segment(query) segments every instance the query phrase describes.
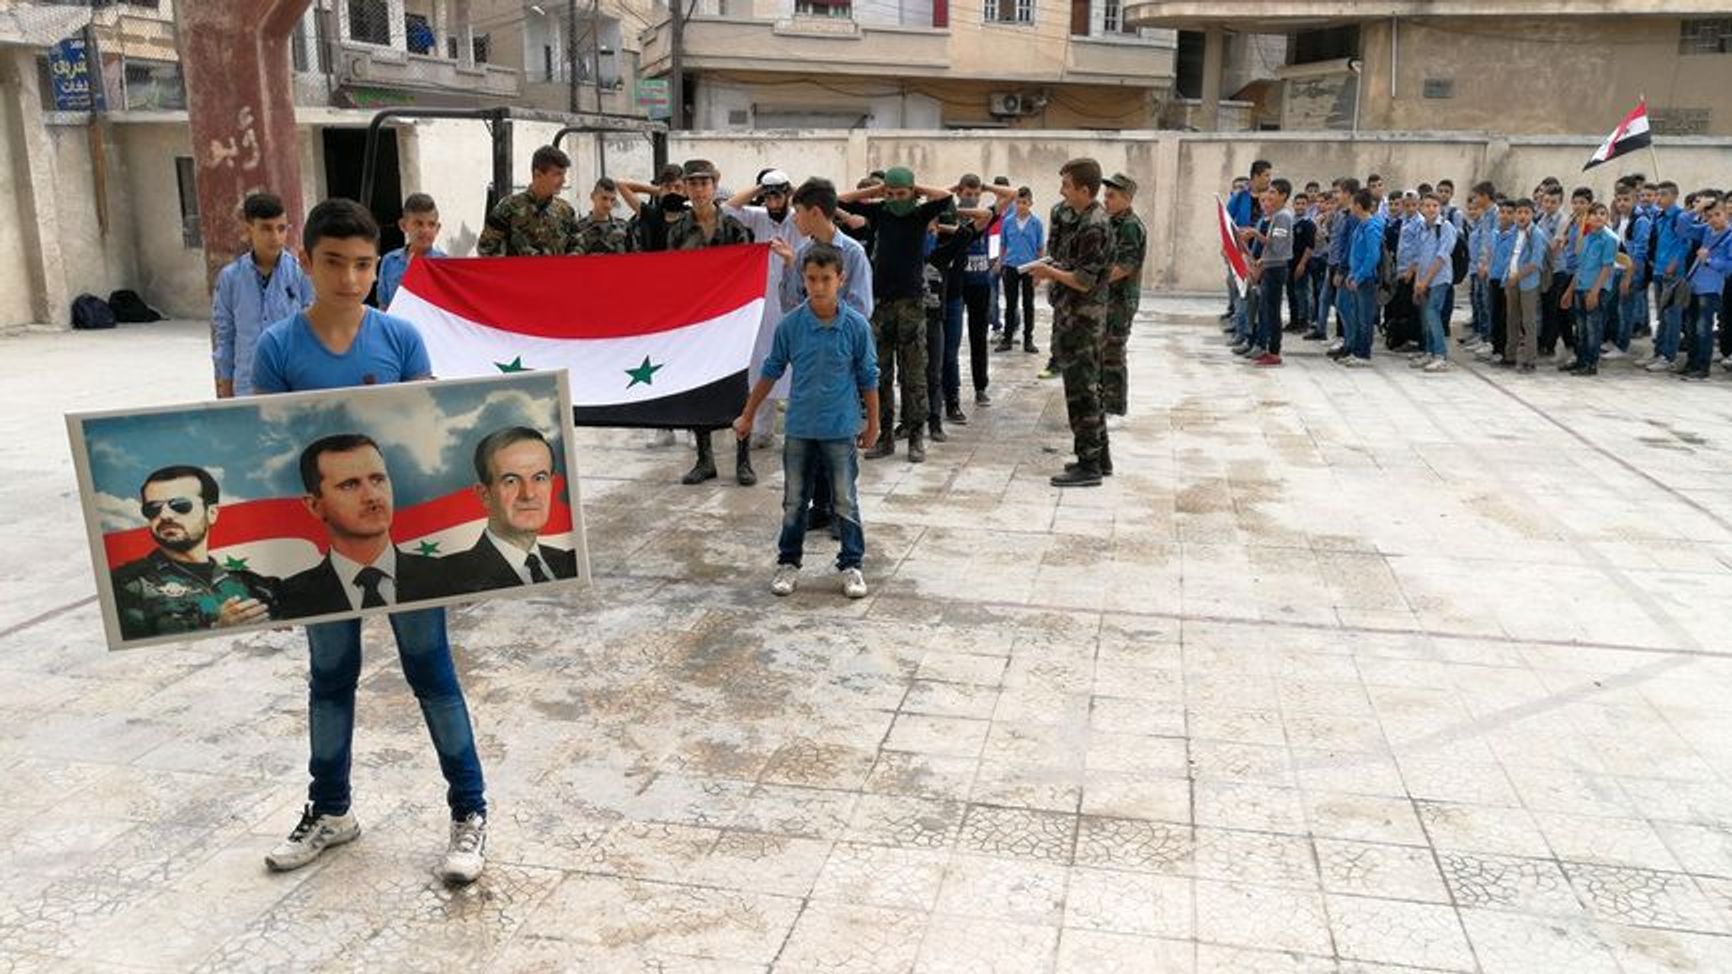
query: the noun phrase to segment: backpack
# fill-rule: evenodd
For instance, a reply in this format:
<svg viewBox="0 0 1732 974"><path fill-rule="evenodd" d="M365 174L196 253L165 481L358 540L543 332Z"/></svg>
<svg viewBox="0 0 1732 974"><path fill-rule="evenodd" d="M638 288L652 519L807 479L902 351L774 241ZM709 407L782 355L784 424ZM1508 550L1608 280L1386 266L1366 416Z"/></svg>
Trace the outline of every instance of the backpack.
<svg viewBox="0 0 1732 974"><path fill-rule="evenodd" d="M163 320L164 316L146 303L137 292L121 289L111 293L107 302L118 322L133 323L145 323Z"/></svg>
<svg viewBox="0 0 1732 974"><path fill-rule="evenodd" d="M1653 270L1657 262L1657 250L1659 239L1659 233L1660 219L1663 213L1658 213L1649 217L1650 223L1646 249L1647 258L1644 265L1642 286L1645 288L1651 284L1654 278Z"/></svg>
<svg viewBox="0 0 1732 974"><path fill-rule="evenodd" d="M1462 234L1458 233L1451 255L1451 283L1458 285L1467 279L1470 268L1470 258L1466 239ZM1434 237L1441 238L1441 223L1434 227Z"/></svg>
<svg viewBox="0 0 1732 974"><path fill-rule="evenodd" d="M75 297L71 307L71 323L73 328L80 330L111 329L116 326L116 317L108 303L92 294L85 293Z"/></svg>

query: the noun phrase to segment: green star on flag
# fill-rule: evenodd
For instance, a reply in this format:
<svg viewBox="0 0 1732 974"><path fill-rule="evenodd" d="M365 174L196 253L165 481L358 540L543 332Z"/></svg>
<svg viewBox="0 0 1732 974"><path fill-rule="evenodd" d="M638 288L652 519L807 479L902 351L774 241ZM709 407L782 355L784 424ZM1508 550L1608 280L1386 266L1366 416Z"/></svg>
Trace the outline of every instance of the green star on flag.
<svg viewBox="0 0 1732 974"><path fill-rule="evenodd" d="M417 553L423 556L430 556L436 554L439 548L439 543L430 541L423 541L417 544Z"/></svg>
<svg viewBox="0 0 1732 974"><path fill-rule="evenodd" d="M503 373L513 373L529 371L527 367L522 364L521 356L516 356L510 363L494 363L497 368Z"/></svg>
<svg viewBox="0 0 1732 974"><path fill-rule="evenodd" d="M628 385L628 389L638 384L653 385L653 377L655 373L664 367L665 363L652 365L650 358L646 355L641 365L637 368L625 370L626 374L630 376L632 381Z"/></svg>
<svg viewBox="0 0 1732 974"><path fill-rule="evenodd" d="M230 556L226 556L223 563L223 568L228 571L241 571L247 569L247 559Z"/></svg>

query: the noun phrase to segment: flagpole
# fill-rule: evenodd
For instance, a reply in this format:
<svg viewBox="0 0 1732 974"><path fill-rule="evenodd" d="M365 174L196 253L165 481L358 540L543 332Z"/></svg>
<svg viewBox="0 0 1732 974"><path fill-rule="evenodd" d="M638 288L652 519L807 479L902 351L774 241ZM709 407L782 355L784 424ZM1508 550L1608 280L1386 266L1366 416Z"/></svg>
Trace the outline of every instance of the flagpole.
<svg viewBox="0 0 1732 974"><path fill-rule="evenodd" d="M1662 180L1658 160L1653 141L1652 126L1650 118L1650 131L1648 147L1654 170L1654 177L1652 181L1657 183ZM1639 103L1645 107L1646 103L1645 93L1639 97Z"/></svg>

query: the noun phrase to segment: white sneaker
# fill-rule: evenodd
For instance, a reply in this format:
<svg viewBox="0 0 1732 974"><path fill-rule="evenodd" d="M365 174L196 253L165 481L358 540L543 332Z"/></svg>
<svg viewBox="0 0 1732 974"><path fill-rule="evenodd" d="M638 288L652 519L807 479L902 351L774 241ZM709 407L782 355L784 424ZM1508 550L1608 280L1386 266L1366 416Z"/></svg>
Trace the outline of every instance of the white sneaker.
<svg viewBox="0 0 1732 974"><path fill-rule="evenodd" d="M1343 367L1350 368L1368 368L1372 365L1370 360L1351 355L1343 357L1339 362Z"/></svg>
<svg viewBox="0 0 1732 974"><path fill-rule="evenodd" d="M770 586L771 593L778 596L786 596L792 594L796 588L799 571L799 567L789 564L782 564L777 567Z"/></svg>
<svg viewBox="0 0 1732 974"><path fill-rule="evenodd" d="M1410 362L1417 361L1429 358L1429 353L1422 351L1409 353L1407 357Z"/></svg>
<svg viewBox="0 0 1732 974"><path fill-rule="evenodd" d="M1560 365L1568 363L1574 360L1574 353L1560 342L1560 343L1555 353L1554 362Z"/></svg>
<svg viewBox="0 0 1732 974"><path fill-rule="evenodd" d="M1662 357L1656 357L1654 360L1644 367L1644 371L1651 373L1664 373L1670 371L1673 366L1673 361Z"/></svg>
<svg viewBox="0 0 1732 974"><path fill-rule="evenodd" d="M1410 358L1409 367L1416 369L1422 369L1428 366L1434 360L1432 356L1428 354L1421 355Z"/></svg>
<svg viewBox="0 0 1732 974"><path fill-rule="evenodd" d="M462 885L473 882L482 874L485 865L486 827L486 818L481 812L472 812L464 820L451 822L447 852L436 874L446 883Z"/></svg>
<svg viewBox="0 0 1732 974"><path fill-rule="evenodd" d="M1602 359L1608 361L1625 359L1628 354L1614 347L1608 350L1602 351Z"/></svg>
<svg viewBox="0 0 1732 974"><path fill-rule="evenodd" d="M1435 358L1425 366L1423 370L1428 373L1437 373L1446 372L1451 370L1451 364L1445 359L1439 358Z"/></svg>
<svg viewBox="0 0 1732 974"><path fill-rule="evenodd" d="M1340 350L1346 347L1344 339L1338 339L1330 345L1327 350L1331 352Z"/></svg>
<svg viewBox="0 0 1732 974"><path fill-rule="evenodd" d="M1633 363L1634 367L1644 369L1658 359L1656 355L1648 354L1636 359Z"/></svg>
<svg viewBox="0 0 1732 974"><path fill-rule="evenodd" d="M347 843L357 838L360 833L359 824L352 812L338 816L326 815L314 815L309 804L304 809L300 821L287 838L271 850L265 857L266 864L272 871L289 871L298 869L312 862L328 848Z"/></svg>
<svg viewBox="0 0 1732 974"><path fill-rule="evenodd" d="M857 599L864 598L868 593L868 588L860 568L849 568L841 571L842 587L843 594L851 599Z"/></svg>

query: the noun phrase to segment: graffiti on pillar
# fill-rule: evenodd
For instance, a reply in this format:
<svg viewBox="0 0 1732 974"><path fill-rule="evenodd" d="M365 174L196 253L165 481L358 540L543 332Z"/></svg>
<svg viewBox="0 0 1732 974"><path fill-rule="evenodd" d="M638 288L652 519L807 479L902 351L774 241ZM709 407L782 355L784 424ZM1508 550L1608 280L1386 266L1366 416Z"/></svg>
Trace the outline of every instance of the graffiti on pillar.
<svg viewBox="0 0 1732 974"><path fill-rule="evenodd" d="M212 139L210 143L208 168L239 168L243 170L256 169L262 160L251 107L244 106L238 111L236 126L239 135L230 137L226 140Z"/></svg>

